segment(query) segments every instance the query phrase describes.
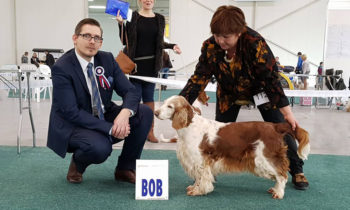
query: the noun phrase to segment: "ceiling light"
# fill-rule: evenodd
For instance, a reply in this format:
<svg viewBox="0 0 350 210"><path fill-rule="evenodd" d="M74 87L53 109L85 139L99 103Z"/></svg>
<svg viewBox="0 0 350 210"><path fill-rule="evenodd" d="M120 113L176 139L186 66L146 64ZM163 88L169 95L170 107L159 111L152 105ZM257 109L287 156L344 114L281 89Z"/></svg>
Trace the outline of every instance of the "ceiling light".
<svg viewBox="0 0 350 210"><path fill-rule="evenodd" d="M89 6L90 9L106 9L106 6L90 5L92 6Z"/></svg>

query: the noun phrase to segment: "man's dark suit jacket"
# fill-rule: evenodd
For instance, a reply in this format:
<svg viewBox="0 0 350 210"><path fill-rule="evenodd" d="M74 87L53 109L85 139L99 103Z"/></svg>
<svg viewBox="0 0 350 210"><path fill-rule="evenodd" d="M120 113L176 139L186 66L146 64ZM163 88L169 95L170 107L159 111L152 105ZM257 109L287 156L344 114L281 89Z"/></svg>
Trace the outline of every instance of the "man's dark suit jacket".
<svg viewBox="0 0 350 210"><path fill-rule="evenodd" d="M81 127L98 131L108 136L113 123L101 120L92 115L91 97L83 71L75 53L73 48L58 59L52 69L53 95L53 99L50 116L49 125L47 146L60 156L64 158L66 154L69 140L73 132L76 127ZM110 118L109 115L117 109L121 109L111 101L113 90L115 90L117 94L123 98L123 102L121 108L127 108L133 110L135 114L139 104L140 98L134 86L129 81L120 69L112 54L107 52L99 51L94 57L94 68L101 66L103 67L105 76L111 84L111 88L103 88L98 79L97 81L102 102L106 111L105 118Z"/></svg>

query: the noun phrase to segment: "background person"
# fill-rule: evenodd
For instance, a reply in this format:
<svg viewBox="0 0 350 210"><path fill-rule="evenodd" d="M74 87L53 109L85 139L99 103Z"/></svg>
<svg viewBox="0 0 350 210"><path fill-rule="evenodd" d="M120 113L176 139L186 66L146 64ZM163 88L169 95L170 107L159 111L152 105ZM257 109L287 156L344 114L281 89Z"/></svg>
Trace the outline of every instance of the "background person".
<svg viewBox="0 0 350 210"><path fill-rule="evenodd" d="M28 64L28 52L27 51L22 55L21 59L21 63L24 64Z"/></svg>
<svg viewBox="0 0 350 210"><path fill-rule="evenodd" d="M45 62L46 66L47 64L51 69L54 64L55 62L55 60L52 54L51 54L47 51L45 51L46 58Z"/></svg>
<svg viewBox="0 0 350 210"><path fill-rule="evenodd" d="M275 62L278 68L278 70L282 70L283 69L279 61L279 57L277 55L275 58Z"/></svg>
<svg viewBox="0 0 350 210"><path fill-rule="evenodd" d="M294 130L298 124L290 108L288 99L285 95L278 77L278 69L272 52L262 36L258 33L247 26L245 20L244 14L240 8L233 6L222 6L217 9L212 18L210 25L211 31L213 35L203 43L200 56L195 71L180 94L183 96L192 104L198 96L199 93L204 90L213 75L217 78L216 107L216 113L215 120L222 122L235 122L237 118L241 106L250 104L254 101L253 96L259 95L268 100L264 101L255 100L264 121L276 123L288 121ZM297 146L295 140L289 135L285 135L284 139L288 147L287 155L290 161L290 172L296 189L305 190L309 184L303 172L303 161L297 156Z"/></svg>
<svg viewBox="0 0 350 210"><path fill-rule="evenodd" d="M181 52L180 48L175 44L164 43L165 19L163 15L153 12L154 0L138 0L137 2L140 9L133 12L131 22L127 22L125 28L124 32L126 31L128 38L128 44L129 48L127 52L124 50L127 54L137 65L137 72L135 75L151 77L158 77L158 74L162 66L162 49L173 49L176 53L180 54ZM135 79L129 79L134 85L141 96L143 103L150 107L154 112L154 94L155 84ZM158 143L158 139L154 136L153 127L153 123L147 139L151 142ZM123 22L122 17L118 14L116 18L120 27Z"/></svg>
<svg viewBox="0 0 350 210"><path fill-rule="evenodd" d="M296 74L301 74L302 72L302 64L303 62L302 57L302 53L300 52L297 53L298 58L297 65L295 71Z"/></svg>
<svg viewBox="0 0 350 210"><path fill-rule="evenodd" d="M112 151L112 144L125 140L114 174L116 180L135 183L135 175L136 159L140 158L143 147L153 119L153 113L147 106L139 104L139 95L119 67L111 53L99 51L102 45L102 30L99 23L95 19L87 18L82 20L77 24L73 37L74 48L65 53L55 64L52 69L53 93L53 99L50 116L47 146L64 159L67 152L73 153L67 176L67 180L72 183L80 183L83 179L83 174L89 165L102 163L109 157ZM112 102L113 91L123 98L123 104L119 106Z"/></svg>
<svg viewBox="0 0 350 210"><path fill-rule="evenodd" d="M310 72L310 65L307 59L307 57L304 53L301 57L303 62L302 63L302 74L306 74L308 75ZM307 91L308 85L307 81L309 77L308 76L303 76L301 77L303 84L303 89Z"/></svg>
<svg viewBox="0 0 350 210"><path fill-rule="evenodd" d="M33 64L37 67L39 67L40 60L39 59L36 52L35 51L32 55L31 60L31 64Z"/></svg>
<svg viewBox="0 0 350 210"><path fill-rule="evenodd" d="M317 89L321 89L322 91L323 87L323 79L322 75L324 74L324 66L323 62L320 62L319 66L318 67L318 72L317 83L316 87L317 85Z"/></svg>

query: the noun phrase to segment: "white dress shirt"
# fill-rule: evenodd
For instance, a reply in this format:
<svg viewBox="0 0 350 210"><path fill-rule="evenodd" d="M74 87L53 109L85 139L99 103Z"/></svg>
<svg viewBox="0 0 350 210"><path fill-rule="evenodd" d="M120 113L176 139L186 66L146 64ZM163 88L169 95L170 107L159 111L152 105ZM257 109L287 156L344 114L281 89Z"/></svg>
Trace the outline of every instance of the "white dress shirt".
<svg viewBox="0 0 350 210"><path fill-rule="evenodd" d="M81 66L83 73L84 74L91 97L91 102L92 106L94 106L92 96L92 92L91 81L87 73L87 65L92 62L93 66L92 70L97 87L97 89L99 93L98 95L99 95L102 107L103 113L105 113L104 106L101 99L99 90L99 86L97 82L95 73L94 68L94 57L91 58L91 61L87 61L78 54L76 50L75 49L75 53Z"/></svg>

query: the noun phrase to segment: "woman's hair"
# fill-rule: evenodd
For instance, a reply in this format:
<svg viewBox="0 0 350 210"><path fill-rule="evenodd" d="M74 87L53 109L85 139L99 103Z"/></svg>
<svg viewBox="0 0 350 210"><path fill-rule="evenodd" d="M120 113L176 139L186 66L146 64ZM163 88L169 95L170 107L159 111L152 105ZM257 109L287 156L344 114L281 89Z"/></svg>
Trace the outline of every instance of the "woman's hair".
<svg viewBox="0 0 350 210"><path fill-rule="evenodd" d="M306 54L304 54L301 56L302 60L306 60L307 58Z"/></svg>
<svg viewBox="0 0 350 210"><path fill-rule="evenodd" d="M210 25L212 35L213 34L237 34L245 32L246 28L246 26L245 17L243 12L240 8L233 6L229 5L231 6L220 6L215 12L213 16Z"/></svg>
<svg viewBox="0 0 350 210"><path fill-rule="evenodd" d="M137 0L137 5L140 10L142 8L142 4L141 3L140 4L141 0ZM156 2L156 0L154 0L154 5Z"/></svg>
<svg viewBox="0 0 350 210"><path fill-rule="evenodd" d="M101 32L101 36L103 35L103 31L98 21L94 19L90 18L86 18L82 20L76 25L75 30L74 34L79 35L83 26L87 24L89 25L93 25L99 27Z"/></svg>

